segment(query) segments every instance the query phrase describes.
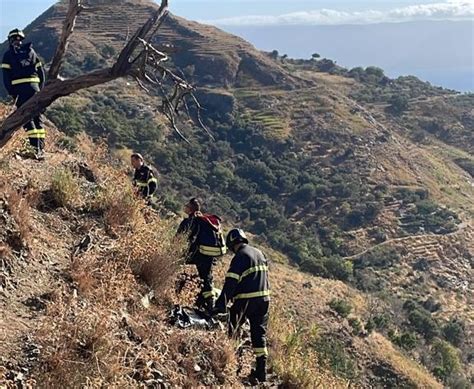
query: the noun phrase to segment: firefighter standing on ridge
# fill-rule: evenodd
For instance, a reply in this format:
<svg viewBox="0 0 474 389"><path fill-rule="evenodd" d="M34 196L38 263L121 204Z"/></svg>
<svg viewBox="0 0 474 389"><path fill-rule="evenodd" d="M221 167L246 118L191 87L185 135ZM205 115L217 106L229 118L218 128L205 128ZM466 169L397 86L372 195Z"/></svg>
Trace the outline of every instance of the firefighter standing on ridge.
<svg viewBox="0 0 474 389"><path fill-rule="evenodd" d="M202 282L202 287L196 301L196 306L204 308L210 312L213 310L215 301L218 293L213 286L213 267L216 263L218 257L224 255L227 251L220 218L215 215L209 215L201 213L201 206L198 198L193 198L184 206L184 210L188 217L183 220L179 226L177 234L188 234L189 250L188 249L187 263L196 265L199 276Z"/></svg>
<svg viewBox="0 0 474 389"><path fill-rule="evenodd" d="M229 312L229 336L236 337L242 324L248 319L250 323L251 340L256 358L256 366L249 378L255 383L266 381L266 363L268 355L266 336L269 313L270 289L268 275L268 263L263 253L259 250L249 245L248 239L242 229L234 229L228 233L226 241L227 248L235 253L226 276L224 287L215 305L214 314L227 313L227 305L232 299L233 303Z"/></svg>
<svg viewBox="0 0 474 389"><path fill-rule="evenodd" d="M33 48L31 43L23 44L26 35L19 29L11 30L8 36L9 45L9 50L4 54L1 66L3 73L3 81L8 94L14 98L18 109L43 88L45 80L45 74L41 62ZM23 125L29 139L29 150L28 154L39 160L44 158L44 150L46 133L42 123L41 115L37 115L29 122Z"/></svg>
<svg viewBox="0 0 474 389"><path fill-rule="evenodd" d="M154 174L152 169L146 165L145 165L143 156L139 153L135 153L131 155L131 166L135 169L134 178L134 184L140 196L144 199L151 199L157 188L157 179Z"/></svg>

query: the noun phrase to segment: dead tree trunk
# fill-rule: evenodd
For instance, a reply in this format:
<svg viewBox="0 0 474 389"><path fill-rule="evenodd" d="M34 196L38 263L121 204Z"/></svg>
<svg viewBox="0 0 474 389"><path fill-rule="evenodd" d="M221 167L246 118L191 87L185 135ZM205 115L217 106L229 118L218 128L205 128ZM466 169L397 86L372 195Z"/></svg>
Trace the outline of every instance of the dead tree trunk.
<svg viewBox="0 0 474 389"><path fill-rule="evenodd" d="M57 79L64 57L65 53L67 50L69 42L69 39L74 30L75 25L77 17L84 8L81 3L81 0L69 0L69 7L65 22L64 23L62 32L61 39L58 45L49 70L48 76L48 80L51 81Z"/></svg>
<svg viewBox="0 0 474 389"><path fill-rule="evenodd" d="M187 141L176 126L176 117L181 106L187 106L186 98L191 96L198 112L201 108L193 94L194 88L184 80L176 75L169 69L164 66L164 62L168 59L167 55L157 50L149 43L168 13L168 0L162 0L160 7L148 20L143 26L138 29L122 50L115 63L112 67L92 72L67 80L62 80L58 78L60 68L78 15L84 8L81 4L81 0L70 0L69 7L62 31L62 35L50 68L48 82L44 88L22 106L5 119L0 128L0 149L5 145L17 129L45 110L57 99L74 93L80 90L109 82L118 78L130 76L134 78L143 89L149 93L152 88L163 98L163 105L161 109L180 137ZM198 124L212 137L198 115Z"/></svg>

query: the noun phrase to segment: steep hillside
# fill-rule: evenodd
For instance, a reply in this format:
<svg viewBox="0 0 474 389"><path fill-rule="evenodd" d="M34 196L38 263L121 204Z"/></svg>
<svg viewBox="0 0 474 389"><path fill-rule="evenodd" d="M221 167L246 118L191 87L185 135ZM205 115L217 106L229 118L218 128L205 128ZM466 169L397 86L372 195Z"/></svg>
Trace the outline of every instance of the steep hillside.
<svg viewBox="0 0 474 389"><path fill-rule="evenodd" d="M244 41L216 29L170 16L154 42L172 53L172 64L197 86L201 102L205 107L205 120L217 139L214 143L185 120L179 125L191 140L190 146L175 139L156 110L161 101L144 93L129 80L122 80L58 101L46 114L65 134L60 143L74 147L76 135L85 132L95 138L106 138L111 149L141 151L160 171L160 201L168 211L178 211L184 198L197 195L203 197L208 210L224 215L229 225L241 225L296 268L327 279L344 281L349 286L319 279L313 283L346 288L347 296L360 296L362 290L367 301L376 301L363 318L367 328L377 328L379 335L352 340L366 351L349 353L347 339L339 339L345 346L342 356L364 361L356 368L358 382L365 385L376 376L392 377L392 368L374 367L362 355L370 359L384 352L390 366L408 356L424 365L447 385L459 385L472 375L472 291L474 190L473 181L473 124L474 96L437 88L409 76L390 81L380 69L372 67L347 70L326 59L308 61L287 59L258 51ZM63 75L70 76L102 66L114 57L132 30L142 23L157 4L147 1L90 1L93 10L84 13L79 20ZM27 32L46 61L51 57L65 10L64 2L51 8L28 27ZM311 338L311 332L295 330L305 341L325 348ZM301 289L306 299L316 298L313 290ZM290 278L309 277L284 268ZM317 324L327 315L323 308L318 308ZM332 320L323 331L340 327ZM295 356L303 353L296 342ZM453 362L449 367L442 364L448 359ZM351 380L351 374L339 374ZM431 387L418 382L415 386Z"/></svg>
<svg viewBox="0 0 474 389"><path fill-rule="evenodd" d="M46 163L24 160L17 155L23 141L19 135L1 153L0 213L1 219L0 251L2 258L0 301L1 306L0 383L8 386L61 387L76 387L110 385L155 387L161 384L190 386L215 384L241 386L243 377L249 374L250 346L236 345L227 340L223 329L205 330L179 330L168 323L168 315L174 304L188 304L196 290L191 282L179 293L175 287L186 273L189 277L193 272L180 264L181 246L171 238L178 221L177 217L164 219L130 196L130 188L126 169L119 160L109 156L104 146L92 144L84 135L72 141L48 124L52 142ZM273 383L289 387L345 387L350 380L354 386L441 387L422 367L407 357L378 332L368 333L364 326L374 314L366 296L342 283L305 275L283 264L272 263L271 276L274 292L270 341ZM222 283L228 257L219 265L218 282Z"/></svg>

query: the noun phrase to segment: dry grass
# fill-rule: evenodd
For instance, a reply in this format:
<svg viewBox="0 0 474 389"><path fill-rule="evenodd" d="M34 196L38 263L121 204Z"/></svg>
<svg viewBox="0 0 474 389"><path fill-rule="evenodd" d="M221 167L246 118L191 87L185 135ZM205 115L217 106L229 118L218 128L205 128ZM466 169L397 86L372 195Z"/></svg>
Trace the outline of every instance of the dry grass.
<svg viewBox="0 0 474 389"><path fill-rule="evenodd" d="M175 237L175 227L170 221L161 221L156 214L150 213L145 220L142 219L139 223L135 225L132 232L125 236L120 240L119 257L124 262L128 263L134 274L154 291L155 296L164 296L174 280L184 257L186 245L185 239L179 237Z"/></svg>
<svg viewBox="0 0 474 389"><path fill-rule="evenodd" d="M88 250L74 256L68 273L71 281L56 291L54 299L49 303L35 338L42 350L40 359L33 373L38 386L53 388L69 387L73 388L92 387L122 387L159 386L159 379L168 384L189 387L204 383L210 385L233 385L236 381L236 361L234 348L223 332L182 331L169 327L165 321L169 309L167 296L171 295L185 247L185 241L174 236L176 226L171 222L160 220L159 215L132 196L129 182L121 178L108 182L94 211L101 210L101 218L94 212L93 232L88 223L89 233L94 235L94 242ZM103 186L106 177L110 177L109 167L98 167L97 174L102 181L98 184ZM155 291L155 299L145 305L142 298L151 290Z"/></svg>
<svg viewBox="0 0 474 389"><path fill-rule="evenodd" d="M81 202L81 196L78 179L69 168L58 168L53 174L51 182L51 194L53 202L57 206L72 209L77 207Z"/></svg>
<svg viewBox="0 0 474 389"><path fill-rule="evenodd" d="M299 322L298 318L276 307L270 316L269 338L271 362L275 371L281 378L285 388L344 388L348 387L347 381L339 378L323 368L318 354L315 348L310 346L319 338L319 333L318 328L314 325L310 327L302 327Z"/></svg>
<svg viewBox="0 0 474 389"><path fill-rule="evenodd" d="M107 189L106 190L102 199L104 208L104 222L109 233L118 234L123 230L133 229L141 220L140 207L140 203L138 200L129 184L123 184L119 188Z"/></svg>
<svg viewBox="0 0 474 389"><path fill-rule="evenodd" d="M31 226L30 224L31 216L29 204L26 198L18 191L9 186L4 185L0 187L0 206L3 201L3 206L11 217L14 222L8 238L8 242L11 247L15 249L28 246L28 241L31 234ZM6 230L8 226L5 226Z"/></svg>

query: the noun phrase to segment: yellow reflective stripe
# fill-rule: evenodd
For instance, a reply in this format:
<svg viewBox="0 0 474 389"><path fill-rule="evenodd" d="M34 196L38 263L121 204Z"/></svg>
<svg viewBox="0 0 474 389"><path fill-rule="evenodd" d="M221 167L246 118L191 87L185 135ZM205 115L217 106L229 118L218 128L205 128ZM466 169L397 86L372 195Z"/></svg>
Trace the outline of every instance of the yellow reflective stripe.
<svg viewBox="0 0 474 389"><path fill-rule="evenodd" d="M149 184L153 182L157 183L157 179L156 178L152 178L147 181L148 182L138 181L137 180L136 185L140 187L145 187L149 185Z"/></svg>
<svg viewBox="0 0 474 389"><path fill-rule="evenodd" d="M266 356L268 355L268 351L267 347L262 347L264 348L254 348L253 350L255 354L257 357L262 356Z"/></svg>
<svg viewBox="0 0 474 389"><path fill-rule="evenodd" d="M233 278L239 281L240 281L241 276L235 273L229 272L226 275L227 278Z"/></svg>
<svg viewBox="0 0 474 389"><path fill-rule="evenodd" d="M28 130L27 133L29 135L41 134L45 134L46 132L46 130L44 129L34 129L32 130Z"/></svg>
<svg viewBox="0 0 474 389"><path fill-rule="evenodd" d="M38 77L32 77L28 78L24 78L15 80L13 80L11 84L14 85L25 83L40 83L40 78Z"/></svg>
<svg viewBox="0 0 474 389"><path fill-rule="evenodd" d="M234 297L234 300L243 299L247 299L261 297L265 297L270 295L270 290L264 290L266 291L261 291L249 293L245 293L239 294Z"/></svg>
<svg viewBox="0 0 474 389"><path fill-rule="evenodd" d="M44 129L34 129L26 132L28 137L28 138L37 139L44 139L46 136L46 130Z"/></svg>
<svg viewBox="0 0 474 389"><path fill-rule="evenodd" d="M210 246L200 245L199 248L199 252L204 255L213 256L220 256L224 255L227 251L227 247L214 247Z"/></svg>
<svg viewBox="0 0 474 389"><path fill-rule="evenodd" d="M268 267L265 265L260 265L258 266L257 266L250 268L243 272L241 277L242 279L249 275L253 273L263 271L261 272L268 271Z"/></svg>
<svg viewBox="0 0 474 389"><path fill-rule="evenodd" d="M202 292L202 294L204 298L215 297L219 296L222 290L215 288L214 287L212 291L206 291Z"/></svg>
<svg viewBox="0 0 474 389"><path fill-rule="evenodd" d="M11 69L11 65L6 63L2 63L1 66L2 69Z"/></svg>
<svg viewBox="0 0 474 389"><path fill-rule="evenodd" d="M35 66L36 69L40 67L42 67L42 63L40 62L38 62Z"/></svg>

